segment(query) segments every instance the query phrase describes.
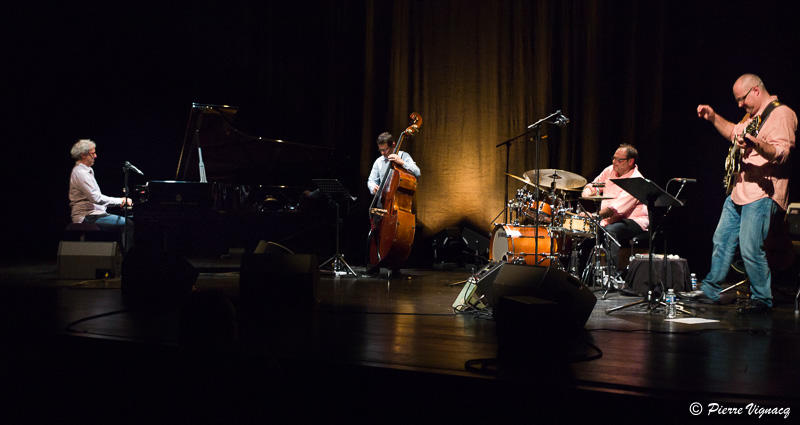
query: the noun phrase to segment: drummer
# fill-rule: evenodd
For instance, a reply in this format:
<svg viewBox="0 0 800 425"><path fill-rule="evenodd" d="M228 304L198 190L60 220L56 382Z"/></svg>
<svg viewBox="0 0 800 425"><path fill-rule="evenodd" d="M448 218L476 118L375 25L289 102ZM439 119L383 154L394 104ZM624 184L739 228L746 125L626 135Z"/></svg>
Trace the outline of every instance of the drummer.
<svg viewBox="0 0 800 425"><path fill-rule="evenodd" d="M583 197L603 196L610 199L602 200L598 214L601 219L600 223L622 246L626 246L633 237L647 230L649 223L647 207L631 195L612 182L610 179L643 177L636 163L638 156L638 152L635 147L629 144L621 144L614 153L611 165L606 168L590 183L585 186L582 192ZM608 255L607 264L616 268L618 264L619 246L606 239L604 243Z"/></svg>

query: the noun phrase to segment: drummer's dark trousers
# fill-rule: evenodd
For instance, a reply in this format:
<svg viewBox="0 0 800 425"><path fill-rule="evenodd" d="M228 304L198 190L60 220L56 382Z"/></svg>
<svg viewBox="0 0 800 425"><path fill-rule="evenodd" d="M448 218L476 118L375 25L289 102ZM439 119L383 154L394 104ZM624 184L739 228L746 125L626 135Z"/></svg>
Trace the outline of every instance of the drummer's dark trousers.
<svg viewBox="0 0 800 425"><path fill-rule="evenodd" d="M619 256L620 246L626 247L633 237L644 231L635 221L628 219L624 220L610 224L605 226L605 230L615 238L620 245L616 244L608 238L605 238L604 245L607 251L607 264L613 266L616 271L619 263L618 258Z"/></svg>

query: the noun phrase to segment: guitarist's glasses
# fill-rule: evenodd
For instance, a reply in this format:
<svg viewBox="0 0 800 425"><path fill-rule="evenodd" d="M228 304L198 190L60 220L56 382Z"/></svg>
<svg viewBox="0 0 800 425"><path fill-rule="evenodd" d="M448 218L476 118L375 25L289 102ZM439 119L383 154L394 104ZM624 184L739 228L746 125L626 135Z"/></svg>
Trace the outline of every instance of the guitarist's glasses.
<svg viewBox="0 0 800 425"><path fill-rule="evenodd" d="M740 97L736 98L735 99L737 103L737 104L742 102L746 99L749 94L756 86L752 86L746 93L746 94Z"/></svg>

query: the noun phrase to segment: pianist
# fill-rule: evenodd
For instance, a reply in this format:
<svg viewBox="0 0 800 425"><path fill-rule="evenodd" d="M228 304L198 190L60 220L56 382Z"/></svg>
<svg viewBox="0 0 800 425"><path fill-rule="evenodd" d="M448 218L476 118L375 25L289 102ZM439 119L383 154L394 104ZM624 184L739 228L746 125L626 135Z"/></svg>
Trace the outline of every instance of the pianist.
<svg viewBox="0 0 800 425"><path fill-rule="evenodd" d="M72 147L70 151L71 157L76 161L71 173L68 196L70 203L72 223L94 223L103 230L121 232L126 227L125 218L105 212L108 206L132 206L132 201L128 198L109 197L101 193L92 168L97 157L95 143L88 139L80 139ZM127 218L127 234L123 239L123 246L126 251L131 247L125 242L132 239L133 221Z"/></svg>

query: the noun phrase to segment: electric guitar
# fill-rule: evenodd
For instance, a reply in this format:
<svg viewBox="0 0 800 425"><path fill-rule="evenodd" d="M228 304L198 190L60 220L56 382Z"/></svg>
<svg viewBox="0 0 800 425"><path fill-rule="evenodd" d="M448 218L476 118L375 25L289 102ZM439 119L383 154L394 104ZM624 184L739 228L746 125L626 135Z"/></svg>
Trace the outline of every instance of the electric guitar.
<svg viewBox="0 0 800 425"><path fill-rule="evenodd" d="M726 190L726 194L730 195L736 182L736 178L741 170L742 151L745 149L739 147L736 141L733 140L725 161L725 175L723 179L723 184ZM757 136L762 121L761 116L754 117L743 132L742 137L747 144L752 143L744 137L747 134ZM750 117L749 113L739 122L744 122Z"/></svg>
<svg viewBox="0 0 800 425"><path fill-rule="evenodd" d="M737 176L741 170L742 153L745 148L740 148L734 139L732 143L725 161L725 175L723 179L723 184L726 190L726 194L730 195L735 185ZM773 99L766 107L761 114L753 118L742 133L742 138L747 146L752 146L752 143L745 136L749 134L755 137L757 136L764 123L775 108L782 105L779 101ZM750 117L749 113L742 118L741 123L747 121Z"/></svg>

